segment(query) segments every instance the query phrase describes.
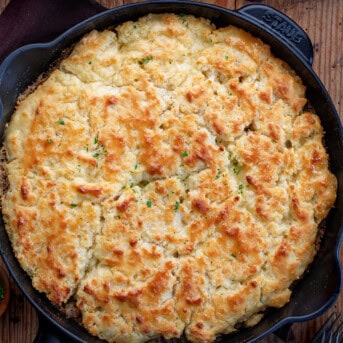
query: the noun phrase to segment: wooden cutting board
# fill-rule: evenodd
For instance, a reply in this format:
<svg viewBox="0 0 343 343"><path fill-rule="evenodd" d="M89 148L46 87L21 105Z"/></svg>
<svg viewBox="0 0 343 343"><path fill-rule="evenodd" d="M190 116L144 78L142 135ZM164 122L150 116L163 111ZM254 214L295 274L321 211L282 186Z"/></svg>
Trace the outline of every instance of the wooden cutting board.
<svg viewBox="0 0 343 343"><path fill-rule="evenodd" d="M343 122L342 104L343 95L343 0L265 0L256 2L269 5L285 13L295 21L306 31L313 43L315 51L313 68L323 82L332 98L338 112ZM10 305L6 313L0 319L0 343L32 343L38 328L38 322L36 312L12 281L12 293ZM332 311L343 311L343 291L338 300L331 310L319 318L303 323L297 323L292 326L295 337L295 342L309 342L315 333ZM245 0L221 0L201 1L232 9L236 9L254 2ZM100 3L108 8L140 1L124 0L101 0ZM281 342L276 336L272 335L261 341L262 343ZM0 14L4 9L10 0L0 0ZM343 261L343 249L341 249L340 260Z"/></svg>

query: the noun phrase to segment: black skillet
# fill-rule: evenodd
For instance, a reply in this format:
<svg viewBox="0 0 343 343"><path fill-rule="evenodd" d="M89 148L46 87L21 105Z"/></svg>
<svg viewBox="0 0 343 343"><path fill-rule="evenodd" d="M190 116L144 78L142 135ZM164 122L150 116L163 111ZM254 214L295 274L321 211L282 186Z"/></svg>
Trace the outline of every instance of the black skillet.
<svg viewBox="0 0 343 343"><path fill-rule="evenodd" d="M322 314L332 306L339 294L342 278L338 255L343 233L342 219L343 215L343 130L336 110L325 88L311 67L313 56L312 44L305 32L289 18L275 9L262 5L250 5L234 11L202 3L179 1L151 1L118 7L104 12L84 21L70 29L53 41L45 44L34 44L25 46L15 51L6 58L0 67L0 123L1 137L13 111L18 97L38 76L46 71L60 55L62 51L70 46L86 33L95 28L102 29L125 21L132 20L149 13L170 12L189 14L208 18L219 27L231 24L242 28L260 38L272 47L273 53L284 60L299 74L307 88L307 97L321 120L325 131L325 143L330 156L330 167L338 180L338 194L336 203L324 224L325 231L317 256L302 279L294 284L291 301L283 308L267 310L264 318L256 327L241 329L235 334L224 336L219 340L223 342L252 342L257 341L275 331L281 335L282 329L294 322L310 320ZM40 315L40 327L35 342L100 342L100 340L90 335L79 324L68 318L50 303L45 296L32 288L30 277L21 269L14 255L2 221L0 227L0 252L13 278Z"/></svg>

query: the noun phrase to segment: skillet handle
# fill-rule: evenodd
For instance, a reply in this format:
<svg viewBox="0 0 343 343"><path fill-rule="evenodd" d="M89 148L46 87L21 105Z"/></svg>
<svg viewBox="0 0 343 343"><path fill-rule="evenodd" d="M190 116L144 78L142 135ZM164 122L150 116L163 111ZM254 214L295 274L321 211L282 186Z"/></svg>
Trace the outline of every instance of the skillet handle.
<svg viewBox="0 0 343 343"><path fill-rule="evenodd" d="M60 333L58 329L54 326L47 320L40 315L39 316L39 326L38 331L34 340L33 343L65 343L70 342L68 343L72 342L66 338L62 333Z"/></svg>
<svg viewBox="0 0 343 343"><path fill-rule="evenodd" d="M295 50L308 64L312 65L313 61L313 46L309 37L303 29L295 22L290 18L281 12L271 7L260 4L251 4L238 9L238 12L254 22L279 39L289 47Z"/></svg>

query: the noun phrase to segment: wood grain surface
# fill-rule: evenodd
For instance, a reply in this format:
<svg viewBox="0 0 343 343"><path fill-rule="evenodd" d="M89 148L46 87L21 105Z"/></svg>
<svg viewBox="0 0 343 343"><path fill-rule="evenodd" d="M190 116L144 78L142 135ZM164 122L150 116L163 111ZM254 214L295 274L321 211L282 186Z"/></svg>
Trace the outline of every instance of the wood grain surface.
<svg viewBox="0 0 343 343"><path fill-rule="evenodd" d="M340 117L343 121L342 109L343 87L343 0L265 0L256 2L269 5L285 13L300 25L308 34L314 46L315 51L313 68L323 82L332 98ZM38 328L38 322L36 312L24 297L12 281L12 292L10 305L7 311L0 319L0 343L32 343ZM311 321L293 324L292 328L295 336L295 342L310 342L313 335L332 311L343 311L343 295L341 291L340 297L332 309L321 317ZM236 9L255 1L237 0L223 0L201 1L232 9ZM100 3L108 8L140 1L124 0L101 0ZM281 342L276 336L272 335L260 341L264 343ZM0 13L2 12L10 0L0 0ZM343 261L343 249L341 249L340 260Z"/></svg>

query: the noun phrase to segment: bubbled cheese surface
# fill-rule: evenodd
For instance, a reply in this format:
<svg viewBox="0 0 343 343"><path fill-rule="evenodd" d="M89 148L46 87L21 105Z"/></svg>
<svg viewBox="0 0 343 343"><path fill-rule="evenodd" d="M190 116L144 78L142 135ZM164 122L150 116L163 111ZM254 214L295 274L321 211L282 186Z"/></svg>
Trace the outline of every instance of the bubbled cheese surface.
<svg viewBox="0 0 343 343"><path fill-rule="evenodd" d="M322 144L323 129L317 116L304 110L305 90L299 77L283 62L272 56L268 46L244 31L232 26L217 29L207 20L181 15L147 15L136 22L126 22L113 30L93 31L86 35L43 83L19 103L6 132L5 142L9 188L2 201L4 219L16 256L24 270L32 277L33 286L59 306L74 298L82 316L82 323L90 333L110 342L143 342L155 337L174 338L184 334L191 342L211 342L217 335L234 331L237 323L256 324L267 306L280 307L290 300L290 284L300 277L314 257L318 224L324 219L335 200L336 178L328 171L328 156Z"/></svg>

